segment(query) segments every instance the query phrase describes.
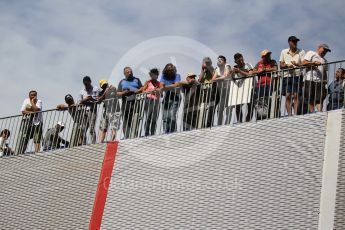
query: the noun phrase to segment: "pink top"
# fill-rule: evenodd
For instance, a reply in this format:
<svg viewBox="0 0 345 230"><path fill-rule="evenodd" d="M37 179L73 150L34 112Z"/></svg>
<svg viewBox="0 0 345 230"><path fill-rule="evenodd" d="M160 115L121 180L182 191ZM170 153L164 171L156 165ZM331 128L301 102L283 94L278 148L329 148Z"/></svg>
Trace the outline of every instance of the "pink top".
<svg viewBox="0 0 345 230"><path fill-rule="evenodd" d="M147 87L145 91L144 92L152 91L158 88L159 88L160 84L158 81L154 83L150 80L151 81L148 81ZM157 100L159 98L157 94L147 94L147 98L154 99L152 100Z"/></svg>

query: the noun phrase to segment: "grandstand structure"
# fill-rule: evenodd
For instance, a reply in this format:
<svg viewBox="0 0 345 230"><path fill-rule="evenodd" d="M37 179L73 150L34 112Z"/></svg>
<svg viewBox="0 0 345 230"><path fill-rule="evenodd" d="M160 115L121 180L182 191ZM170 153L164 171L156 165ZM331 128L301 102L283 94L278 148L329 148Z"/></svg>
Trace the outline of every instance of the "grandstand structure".
<svg viewBox="0 0 345 230"><path fill-rule="evenodd" d="M119 141L109 141L105 143L90 143L88 139L85 145L33 153L30 144L25 154L16 154L0 158L0 183L1 187L0 208L2 215L0 219L0 229L246 229L298 229L341 230L345 229L345 109L328 110L291 116L284 116L284 107L280 104L283 98L280 89L282 74L278 71L271 76L279 80L275 84L276 91L268 94L271 112L266 111L265 119L260 119L257 113L250 122L238 123L232 116L231 122L204 128L205 115L201 116L203 110L198 109L197 125L189 129L184 129L183 106L180 107L176 132L165 134L160 123L163 115L159 115L156 135L142 137L145 116L139 113L135 118L139 123L135 125L130 138L125 138L121 132L117 133ZM67 129L61 135L66 139L71 139L73 122L67 111L50 110L42 112L44 120L44 132L59 121L65 121ZM21 115L0 119L0 129L9 128L12 132L9 145L16 149L16 135L20 133ZM342 65L342 61L329 64L328 69L330 73ZM102 118L102 106L99 107L96 131ZM236 90L237 98L243 98L244 91ZM136 100L140 103L145 96L139 95ZM227 107L232 108L230 97ZM178 91L184 101L183 91Z"/></svg>

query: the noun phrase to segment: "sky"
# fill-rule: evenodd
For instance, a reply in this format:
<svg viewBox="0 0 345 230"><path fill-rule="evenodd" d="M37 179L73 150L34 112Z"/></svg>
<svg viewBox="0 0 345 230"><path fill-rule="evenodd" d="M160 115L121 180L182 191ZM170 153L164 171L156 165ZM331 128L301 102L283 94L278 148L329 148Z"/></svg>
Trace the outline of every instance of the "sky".
<svg viewBox="0 0 345 230"><path fill-rule="evenodd" d="M157 66L161 71L165 64L171 62L175 63L179 72L183 77L189 72L199 73L202 56L210 56L215 64L215 57L220 54L225 55L233 66L233 56L237 51L243 54L246 62L254 64L260 59L260 51L266 48L272 50L272 57L278 61L281 50L287 47L287 39L291 34L300 38L299 47L306 51L315 49L321 43L327 43L333 51L326 56L328 61L345 60L345 16L344 12L345 4L343 0L322 1L318 0L291 1L271 0L260 1L248 0L188 0L167 1L163 0L129 0L125 1L109 0L96 1L92 0L38 0L34 1L22 0L0 0L0 64L1 104L0 117L19 114L20 106L30 90L35 89L43 103L43 110L51 109L64 102L64 95L71 93L75 98L83 87L82 79L86 74L92 78L94 86L98 86L99 79L108 79L114 86L123 77L122 70L124 66L134 66L134 75L144 81L148 79L147 70Z"/></svg>

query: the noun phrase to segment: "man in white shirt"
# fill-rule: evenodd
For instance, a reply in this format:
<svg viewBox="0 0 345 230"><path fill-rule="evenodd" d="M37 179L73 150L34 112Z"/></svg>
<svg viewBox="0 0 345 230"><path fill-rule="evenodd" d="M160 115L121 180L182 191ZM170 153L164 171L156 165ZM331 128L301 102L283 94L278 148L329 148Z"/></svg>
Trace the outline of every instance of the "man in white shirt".
<svg viewBox="0 0 345 230"><path fill-rule="evenodd" d="M292 114L292 100L293 102L294 110L294 114L298 114L299 102L299 92L300 94L303 79L302 72L300 68L306 52L302 49L297 48L297 44L300 40L294 36L290 36L288 39L289 48L285 49L281 51L280 60L280 68L283 72L283 80L282 95L284 95L286 99L286 104L285 104L288 115L291 116Z"/></svg>
<svg viewBox="0 0 345 230"><path fill-rule="evenodd" d="M88 75L83 78L83 83L85 87L85 88L80 91L79 100L79 104L87 106L86 107L88 119L88 124L90 136L92 144L96 144L96 136L95 127L97 116L97 103L99 95L101 91L101 89L92 85L91 79Z"/></svg>
<svg viewBox="0 0 345 230"><path fill-rule="evenodd" d="M212 78L212 80L216 83L217 87L213 87L213 94L215 95L216 101L216 107L218 104L218 125L222 125L223 123L224 111L227 104L228 99L229 95L229 87L230 83L229 79L231 76L231 68L230 64L226 63L226 57L222 55L219 55L218 58L217 66L215 69L214 74ZM226 116L230 116L230 109L226 109ZM228 122L226 121L231 119L225 119L225 124Z"/></svg>
<svg viewBox="0 0 345 230"><path fill-rule="evenodd" d="M251 64L244 62L243 54L239 53L235 53L237 54L234 54L234 60L235 64L233 68L232 77L236 78L236 80L232 79L233 83L234 84L235 84L239 87L245 83L246 77L250 76L250 72L253 70L253 66ZM254 93L253 92L249 93L250 92L243 92L239 95L238 93L242 91L237 90L237 94L230 95L237 101L238 101L242 102L231 107L235 107L237 121L241 123L243 118L242 109L243 104L247 104L247 110L246 121L250 121L252 117L252 103L250 102L248 103L244 103L248 97L248 95L246 99L244 96L245 93L249 95ZM251 88L246 91L250 90L251 92L253 87L249 87ZM235 87L232 87L232 91L233 89ZM227 119L231 119L231 116L230 118ZM238 79L241 78L243 79Z"/></svg>
<svg viewBox="0 0 345 230"><path fill-rule="evenodd" d="M316 51L308 51L305 56L303 61L303 65L307 66L307 70L306 74L304 78L304 100L308 101L309 108L309 112L314 112L316 107L317 111L322 111L322 103L325 98L327 94L327 61L325 58L326 53L331 51L327 44L320 44Z"/></svg>
<svg viewBox="0 0 345 230"><path fill-rule="evenodd" d="M19 143L17 146L17 152L22 155L26 150L29 139L33 139L35 152L40 152L40 146L42 135L43 118L41 113L42 109L42 101L37 98L37 91L31 90L29 93L29 98L25 99L22 105L21 110L22 115L23 115L20 129Z"/></svg>

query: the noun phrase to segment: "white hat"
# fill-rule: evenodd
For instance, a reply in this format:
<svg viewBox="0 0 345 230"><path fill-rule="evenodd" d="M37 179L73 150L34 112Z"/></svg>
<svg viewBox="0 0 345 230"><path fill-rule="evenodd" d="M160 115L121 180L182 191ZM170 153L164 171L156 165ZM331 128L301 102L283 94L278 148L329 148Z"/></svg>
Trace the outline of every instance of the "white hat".
<svg viewBox="0 0 345 230"><path fill-rule="evenodd" d="M62 127L64 127L66 125L61 121L60 120L57 124Z"/></svg>

